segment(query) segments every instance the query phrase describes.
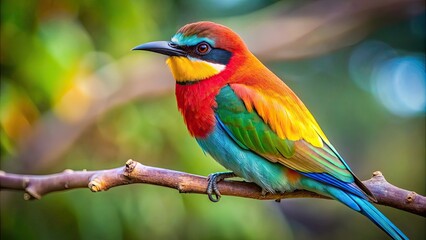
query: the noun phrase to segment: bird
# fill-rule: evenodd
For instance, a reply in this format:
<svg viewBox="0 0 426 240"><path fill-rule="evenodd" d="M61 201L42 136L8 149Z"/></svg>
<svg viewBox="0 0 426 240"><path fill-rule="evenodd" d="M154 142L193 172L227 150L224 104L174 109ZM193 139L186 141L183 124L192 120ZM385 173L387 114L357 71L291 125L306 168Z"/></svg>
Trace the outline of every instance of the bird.
<svg viewBox="0 0 426 240"><path fill-rule="evenodd" d="M311 113L304 104L290 88L252 54L240 36L231 29L223 25L208 21L202 21L187 24L180 28L170 41L159 41L144 43L133 48L133 50L144 50L166 55L166 62L176 82L175 91L177 105L191 136L195 138L200 147L220 164L230 171L210 174L208 178L207 193L210 200L217 203L221 196L217 183L227 178L238 177L259 185L264 193L283 193L301 189L327 196L340 202L357 212L364 215L394 239L408 239L406 235L399 229L372 204L376 199L369 189L360 181L330 142Z"/></svg>

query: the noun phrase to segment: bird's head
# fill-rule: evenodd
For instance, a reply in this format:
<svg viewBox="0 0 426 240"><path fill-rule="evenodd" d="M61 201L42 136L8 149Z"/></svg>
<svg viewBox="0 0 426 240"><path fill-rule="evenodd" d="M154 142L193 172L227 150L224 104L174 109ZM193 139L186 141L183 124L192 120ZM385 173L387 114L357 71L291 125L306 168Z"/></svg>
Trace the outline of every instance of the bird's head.
<svg viewBox="0 0 426 240"><path fill-rule="evenodd" d="M175 79L178 83L185 84L210 78L226 70L235 56L243 56L248 51L244 43L238 35L230 29L222 25L206 21L188 24L184 26L172 37L171 41L159 41L146 43L133 48L133 50L143 50L155 52L169 56L167 63L170 68Z"/></svg>

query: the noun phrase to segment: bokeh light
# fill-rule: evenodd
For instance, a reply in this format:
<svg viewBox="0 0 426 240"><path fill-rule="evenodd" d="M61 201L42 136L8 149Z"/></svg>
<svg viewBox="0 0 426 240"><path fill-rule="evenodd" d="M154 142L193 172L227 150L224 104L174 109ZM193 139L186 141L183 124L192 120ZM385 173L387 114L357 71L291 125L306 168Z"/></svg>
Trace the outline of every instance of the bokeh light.
<svg viewBox="0 0 426 240"><path fill-rule="evenodd" d="M353 51L349 60L349 72L352 79L358 87L372 94L392 113L396 115L408 117L417 115L425 112L426 100L425 55L420 53L406 53L400 50L396 49L385 43L377 40L370 40L359 44Z"/></svg>
<svg viewBox="0 0 426 240"><path fill-rule="evenodd" d="M373 70L375 66L382 64L382 62L397 56L397 52L387 44L383 42L375 40L367 40L356 47L350 57L349 62L349 72L353 81L362 89L367 91L371 91L371 75Z"/></svg>
<svg viewBox="0 0 426 240"><path fill-rule="evenodd" d="M424 113L426 105L426 92L425 59L425 55L419 56L412 56L398 57L385 61L376 67L372 74L372 87L376 95L388 110L395 114L402 116L412 116L420 113Z"/></svg>

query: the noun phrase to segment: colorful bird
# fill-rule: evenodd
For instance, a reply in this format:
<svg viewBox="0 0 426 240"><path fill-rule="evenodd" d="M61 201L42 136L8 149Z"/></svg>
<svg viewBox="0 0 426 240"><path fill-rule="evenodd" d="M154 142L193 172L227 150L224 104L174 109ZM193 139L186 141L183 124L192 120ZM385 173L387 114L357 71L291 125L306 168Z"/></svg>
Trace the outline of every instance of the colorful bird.
<svg viewBox="0 0 426 240"><path fill-rule="evenodd" d="M211 201L218 201L221 196L216 183L226 178L237 176L257 184L266 192L286 192L298 189L304 189L328 196L341 202L350 208L366 216L394 239L408 239L401 231L377 209L369 201L377 201L372 194L354 174L329 141L314 118L302 102L288 86L266 67L250 52L241 38L229 28L212 22L196 22L184 26L168 41L149 42L138 46L133 50L144 50L160 53L168 56L167 62L176 81L176 94L177 104L189 131L204 151L208 153L217 161L232 172L210 174L207 192Z"/></svg>

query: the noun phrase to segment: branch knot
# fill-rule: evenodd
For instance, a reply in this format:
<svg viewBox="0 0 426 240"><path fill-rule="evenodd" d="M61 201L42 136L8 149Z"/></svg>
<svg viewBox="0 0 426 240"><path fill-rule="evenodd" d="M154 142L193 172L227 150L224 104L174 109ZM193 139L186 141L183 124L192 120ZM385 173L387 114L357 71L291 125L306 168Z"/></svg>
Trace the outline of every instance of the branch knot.
<svg viewBox="0 0 426 240"><path fill-rule="evenodd" d="M406 198L406 202L409 203L415 202L414 201L416 198L417 193L413 191L411 192L410 192Z"/></svg>
<svg viewBox="0 0 426 240"><path fill-rule="evenodd" d="M124 175L128 177L132 173L135 168L137 164L137 162L132 160L133 159L130 159L126 162L125 167Z"/></svg>

